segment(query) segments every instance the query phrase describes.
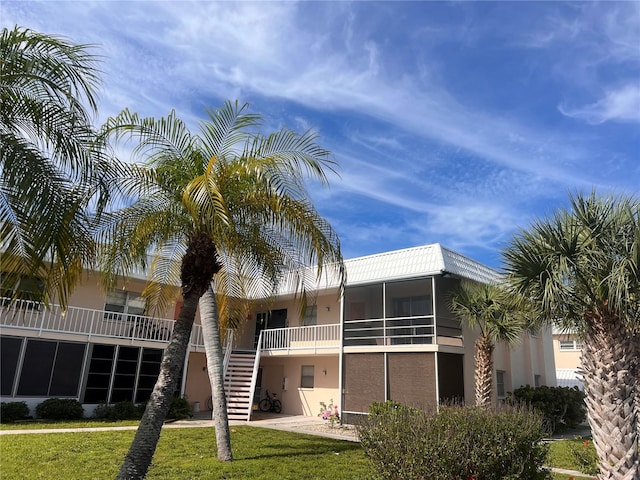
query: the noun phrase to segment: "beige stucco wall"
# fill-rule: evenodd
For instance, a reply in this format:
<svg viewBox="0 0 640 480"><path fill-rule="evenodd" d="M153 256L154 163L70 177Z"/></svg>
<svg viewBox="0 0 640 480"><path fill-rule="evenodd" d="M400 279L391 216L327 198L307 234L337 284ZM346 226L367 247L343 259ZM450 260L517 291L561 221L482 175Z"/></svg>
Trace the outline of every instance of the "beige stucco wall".
<svg viewBox="0 0 640 480"><path fill-rule="evenodd" d="M320 402L328 403L332 400L338 404L340 398L338 389L339 369L338 355L319 356L310 357L265 357L260 361L263 369L262 380L262 397L266 389L271 393L276 393L283 403L283 413L291 415L299 415L316 416L320 411ZM314 365L314 388L300 388L302 365Z"/></svg>
<svg viewBox="0 0 640 480"><path fill-rule="evenodd" d="M73 307L103 310L105 306L106 293L100 283L100 279L98 274L94 272L89 272L83 277L82 281L73 291L69 299L68 305ZM137 279L121 279L116 284L114 288L139 293L144 290L146 281ZM156 317L173 319L175 316L175 306L171 305L163 314L156 315Z"/></svg>
<svg viewBox="0 0 640 480"><path fill-rule="evenodd" d="M206 401L211 395L211 389L206 366L206 358L204 353L189 353L187 372L185 394L188 401L192 405L196 402L200 402L200 410L203 411L207 409L206 405Z"/></svg>
<svg viewBox="0 0 640 480"><path fill-rule="evenodd" d="M560 350L560 340L566 340L573 339L573 335L562 333L562 334L553 334L553 350L555 358L555 366L559 369L575 369L579 367L581 362L580 358L581 352L578 350Z"/></svg>
<svg viewBox="0 0 640 480"><path fill-rule="evenodd" d="M287 321L288 327L296 327L302 325L302 316L300 311L298 299L291 298L286 300L279 300L269 304L256 304L249 318L237 329L234 344L236 348L253 349L255 331L257 314L269 310L287 309ZM317 325L334 324L340 323L340 305L338 296L336 292L317 296L315 300L317 307Z"/></svg>
<svg viewBox="0 0 640 480"><path fill-rule="evenodd" d="M540 375L542 385L556 386L555 370L556 366L550 330L542 330L537 336L524 335L516 345L510 346L503 344L497 344L493 353L494 371L501 370L505 372L505 391L508 392L514 389L527 384L533 386L535 381L535 375ZM474 360L475 344L478 334L465 326L463 330L464 340L464 373L465 401L469 404L474 404L474 374L475 364ZM494 372L494 398L496 393L495 384L496 378Z"/></svg>

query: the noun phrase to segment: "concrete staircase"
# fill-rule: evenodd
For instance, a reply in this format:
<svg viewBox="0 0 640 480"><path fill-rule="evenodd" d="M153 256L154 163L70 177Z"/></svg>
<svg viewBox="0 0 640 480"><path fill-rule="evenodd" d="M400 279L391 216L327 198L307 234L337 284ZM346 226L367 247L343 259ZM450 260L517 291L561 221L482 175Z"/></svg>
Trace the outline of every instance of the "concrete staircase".
<svg viewBox="0 0 640 480"><path fill-rule="evenodd" d="M252 405L252 399L250 390L256 352L249 352L233 351L230 356L225 376L225 389L227 402L228 420L246 420Z"/></svg>

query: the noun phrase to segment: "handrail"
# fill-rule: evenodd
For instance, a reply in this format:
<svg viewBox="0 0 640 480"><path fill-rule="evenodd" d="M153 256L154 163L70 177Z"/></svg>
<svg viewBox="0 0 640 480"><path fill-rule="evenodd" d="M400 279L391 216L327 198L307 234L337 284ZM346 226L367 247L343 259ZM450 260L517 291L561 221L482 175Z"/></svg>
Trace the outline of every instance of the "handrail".
<svg viewBox="0 0 640 480"><path fill-rule="evenodd" d="M263 339L264 330L260 332L257 345L251 381L249 393L249 406L247 416L247 422L250 421L253 409L253 400L255 393L260 362L261 351L261 347Z"/></svg>
<svg viewBox="0 0 640 480"><path fill-rule="evenodd" d="M338 348L340 344L340 324L327 324L321 325L282 328L263 330L262 342L261 346L263 350L313 350Z"/></svg>
<svg viewBox="0 0 640 480"><path fill-rule="evenodd" d="M57 304L50 304L46 306L39 302L18 299L14 300L0 297L0 327L11 329L32 330L40 337L45 332L73 334L85 336L89 339L93 337L105 337L129 339L132 343L137 340L155 342L167 344L175 324L175 320L148 316L129 314L79 307L70 307L64 308Z"/></svg>
<svg viewBox="0 0 640 480"><path fill-rule="evenodd" d="M226 337L224 350L223 363L223 379L226 379L226 375L229 364L232 351L233 347L233 343L234 337L233 332L230 328L227 332ZM227 391L229 390L229 386L225 384L225 390Z"/></svg>

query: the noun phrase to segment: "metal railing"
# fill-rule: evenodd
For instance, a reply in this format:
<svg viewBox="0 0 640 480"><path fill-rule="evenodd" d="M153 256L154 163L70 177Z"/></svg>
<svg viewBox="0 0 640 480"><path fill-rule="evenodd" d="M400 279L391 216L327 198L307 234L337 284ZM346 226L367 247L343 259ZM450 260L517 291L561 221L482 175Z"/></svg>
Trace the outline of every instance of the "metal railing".
<svg viewBox="0 0 640 480"><path fill-rule="evenodd" d="M133 315L108 311L76 307L68 307L64 310L60 305L52 304L46 306L42 303L23 300L11 300L7 298L0 298L0 326L7 329L18 329L36 331L40 337L44 332L73 334L80 335L89 339L93 337L105 337L154 342L168 343L175 324L175 320L139 315ZM200 325L194 325L191 340L191 346L203 346Z"/></svg>
<svg viewBox="0 0 640 480"><path fill-rule="evenodd" d="M439 337L462 339L462 332L458 322L452 319L438 317L437 323L433 315L415 316L350 320L344 320L344 346L391 345L427 345L437 343Z"/></svg>
<svg viewBox="0 0 640 480"><path fill-rule="evenodd" d="M259 346L261 350L315 350L337 348L340 346L340 324L330 324L326 325L321 325L283 328L263 330L261 333L261 342Z"/></svg>

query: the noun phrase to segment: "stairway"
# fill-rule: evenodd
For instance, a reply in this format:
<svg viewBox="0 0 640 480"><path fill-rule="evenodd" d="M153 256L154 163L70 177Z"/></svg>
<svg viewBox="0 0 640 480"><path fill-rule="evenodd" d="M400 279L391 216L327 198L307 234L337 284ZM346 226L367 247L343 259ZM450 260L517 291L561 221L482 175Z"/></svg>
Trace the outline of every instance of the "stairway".
<svg viewBox="0 0 640 480"><path fill-rule="evenodd" d="M233 351L230 356L225 376L225 388L227 403L228 420L247 420L252 403L251 394L250 390L255 358L255 352L249 352Z"/></svg>

